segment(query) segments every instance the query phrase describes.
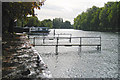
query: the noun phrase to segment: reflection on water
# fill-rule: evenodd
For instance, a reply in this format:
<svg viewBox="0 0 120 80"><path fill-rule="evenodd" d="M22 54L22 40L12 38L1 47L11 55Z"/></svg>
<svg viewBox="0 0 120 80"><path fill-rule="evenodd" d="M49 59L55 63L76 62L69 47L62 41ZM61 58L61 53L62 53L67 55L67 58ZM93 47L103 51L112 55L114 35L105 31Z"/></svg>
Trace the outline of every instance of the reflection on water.
<svg viewBox="0 0 120 80"><path fill-rule="evenodd" d="M82 51L80 53L80 47L78 46L74 47L63 47L59 46L58 49L58 55L55 55L55 48L54 46L50 47L46 46L37 46L35 47L38 51L42 57L44 61L48 66L53 76L53 77L58 78L117 78L118 72L117 73L118 69L117 67L118 61L118 35L115 33L102 32L86 31L77 30L69 29L57 29L56 32L56 34L64 33L68 34L72 34L72 36L81 37L97 37L101 36L102 40L102 47L101 45L102 50L101 51L97 51L96 47L93 46L93 47L90 46L82 47ZM86 43L90 43L88 42L96 43L99 41L95 40L84 40L81 42ZM46 40L46 44L54 43L57 41L53 40ZM40 44L42 41L43 40L37 39L36 40L36 44ZM74 43L78 43L80 41L75 39L71 41ZM61 40L61 44L62 42L66 43L69 43L69 41L67 40ZM48 36L53 36L53 31L52 29L50 33ZM65 35L61 35L62 37Z"/></svg>

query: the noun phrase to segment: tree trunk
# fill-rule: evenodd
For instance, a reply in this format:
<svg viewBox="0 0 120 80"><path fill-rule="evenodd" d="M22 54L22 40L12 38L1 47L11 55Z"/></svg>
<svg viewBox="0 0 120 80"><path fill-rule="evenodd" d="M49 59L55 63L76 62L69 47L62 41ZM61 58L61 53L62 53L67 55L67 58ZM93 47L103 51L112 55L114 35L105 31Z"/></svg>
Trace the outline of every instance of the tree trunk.
<svg viewBox="0 0 120 80"><path fill-rule="evenodd" d="M12 19L10 19L9 25L8 32L13 33L13 32L14 20Z"/></svg>

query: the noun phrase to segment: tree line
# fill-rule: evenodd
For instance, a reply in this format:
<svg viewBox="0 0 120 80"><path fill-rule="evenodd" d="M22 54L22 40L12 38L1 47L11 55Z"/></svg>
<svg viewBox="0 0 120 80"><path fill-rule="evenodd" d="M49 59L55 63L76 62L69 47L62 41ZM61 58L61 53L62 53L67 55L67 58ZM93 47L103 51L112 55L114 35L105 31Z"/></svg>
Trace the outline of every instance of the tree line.
<svg viewBox="0 0 120 80"><path fill-rule="evenodd" d="M71 25L69 21L65 21L64 23L62 19L62 23L61 21L58 20L61 18L57 18L53 19L53 21L49 19L46 19L42 21L39 21L37 17L35 15L34 9L37 8L35 9L40 9L41 6L44 5L45 0L39 1L40 0L36 0L36 2L2 2L2 31L3 35L5 33L12 33L14 32L13 27L18 26L24 27L25 26L38 26L54 28L71 28ZM28 17L28 15L32 15L32 17Z"/></svg>
<svg viewBox="0 0 120 80"><path fill-rule="evenodd" d="M120 9L120 2L109 2L105 4L104 7L101 8L94 6L91 8L87 9L87 11L85 12L83 12L80 14L75 18L74 19L74 25L73 25L75 29L86 30L102 31L118 31L119 27L118 27L120 23L117 21L119 21Z"/></svg>
<svg viewBox="0 0 120 80"><path fill-rule="evenodd" d="M44 21L39 21L37 17L35 17L34 10L34 8L40 9L40 5L41 6L43 5L45 0L41 0L43 1L38 3L36 2L3 2L2 5L2 31L3 33L8 32L12 33L13 31L13 26L23 26L21 27L28 26L43 26L52 28L56 28L69 29L74 27L75 29L88 30L105 31L117 31L119 30L120 22L119 24L120 18L120 1L118 2L109 2L104 5L105 6L100 8L95 6L94 6L91 8L87 9L87 11L80 14L75 18L74 17L74 22L73 27L69 21L66 21L64 23L62 18L56 18L52 20L48 19L42 20ZM27 17L28 13L30 15L32 15L32 17Z"/></svg>
<svg viewBox="0 0 120 80"><path fill-rule="evenodd" d="M16 20L20 19L18 20L22 19L26 20L28 14L29 15L35 16L34 12L34 8L39 9L40 9L40 8L44 3L45 0L39 1L40 0L36 0L36 2L2 2L2 31L3 35L5 33L13 33L13 27L15 24ZM22 23L24 23L23 21Z"/></svg>
<svg viewBox="0 0 120 80"><path fill-rule="evenodd" d="M27 20L23 20L24 23L22 23L22 20L19 20L16 22L17 26L21 26L23 24L24 27L28 26L29 27L33 27L31 26L38 27L47 27L57 29L68 29L73 28L70 22L71 21L65 21L64 23L62 18L56 18L52 20L50 19L45 19L41 21L39 20L38 19L36 16L30 16L32 17L28 17Z"/></svg>

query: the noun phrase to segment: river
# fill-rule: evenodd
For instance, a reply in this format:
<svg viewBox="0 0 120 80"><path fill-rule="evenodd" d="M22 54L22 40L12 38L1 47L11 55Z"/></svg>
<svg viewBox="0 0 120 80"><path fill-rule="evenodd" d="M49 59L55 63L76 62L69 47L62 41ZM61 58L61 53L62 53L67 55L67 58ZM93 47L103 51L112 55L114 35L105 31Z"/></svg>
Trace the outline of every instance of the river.
<svg viewBox="0 0 120 80"><path fill-rule="evenodd" d="M105 32L87 31L78 30L70 29L57 29L55 30L56 34L61 34L59 33L66 34L72 34L72 37L97 37L101 36L101 51L98 51L95 46L85 46L87 47L82 46L81 51L79 46L66 47L60 46L58 48L58 55L55 55L55 47L53 46L35 46L35 48L40 54L43 59L44 62L46 63L54 78L117 78L118 76L118 35L117 33ZM87 40L82 40L83 43L95 43L99 42L98 40L86 39ZM57 41L53 40L47 40L46 39L45 44L54 43ZM62 43L69 43L69 40L65 39L60 41ZM79 40L77 39L72 39L72 43L79 43ZM42 40L38 39L36 39L36 44L41 44ZM54 30L52 28L51 31L49 35L47 36L54 36L53 34ZM59 35L62 37L67 37L70 35ZM29 36L32 37L34 36Z"/></svg>

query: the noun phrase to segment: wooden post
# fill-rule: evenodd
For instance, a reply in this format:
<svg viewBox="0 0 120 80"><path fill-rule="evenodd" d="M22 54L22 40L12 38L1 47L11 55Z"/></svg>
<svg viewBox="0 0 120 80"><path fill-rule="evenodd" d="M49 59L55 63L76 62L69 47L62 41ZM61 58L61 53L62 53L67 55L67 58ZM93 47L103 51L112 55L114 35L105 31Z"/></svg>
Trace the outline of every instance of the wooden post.
<svg viewBox="0 0 120 80"><path fill-rule="evenodd" d="M56 55L58 55L58 45L56 45Z"/></svg>
<svg viewBox="0 0 120 80"><path fill-rule="evenodd" d="M80 53L81 51L81 46L82 44L81 43L82 37L80 37L80 47L79 45L80 49Z"/></svg>
<svg viewBox="0 0 120 80"><path fill-rule="evenodd" d="M80 36L80 44L81 46L81 42L82 38Z"/></svg>
<svg viewBox="0 0 120 80"><path fill-rule="evenodd" d="M101 50L101 35L100 37L100 45L97 45L97 50Z"/></svg>
<svg viewBox="0 0 120 80"><path fill-rule="evenodd" d="M35 46L35 36L33 39L33 46Z"/></svg>
<svg viewBox="0 0 120 80"><path fill-rule="evenodd" d="M71 43L71 35L70 33L70 38L69 42Z"/></svg>
<svg viewBox="0 0 120 80"><path fill-rule="evenodd" d="M54 30L54 36L55 34L55 28Z"/></svg>
<svg viewBox="0 0 120 80"><path fill-rule="evenodd" d="M45 42L45 37L43 37L43 45Z"/></svg>
<svg viewBox="0 0 120 80"><path fill-rule="evenodd" d="M101 35L100 37L100 51L101 49Z"/></svg>
<svg viewBox="0 0 120 80"><path fill-rule="evenodd" d="M56 49L56 55L58 55L58 40L59 40L57 36L57 40Z"/></svg>

